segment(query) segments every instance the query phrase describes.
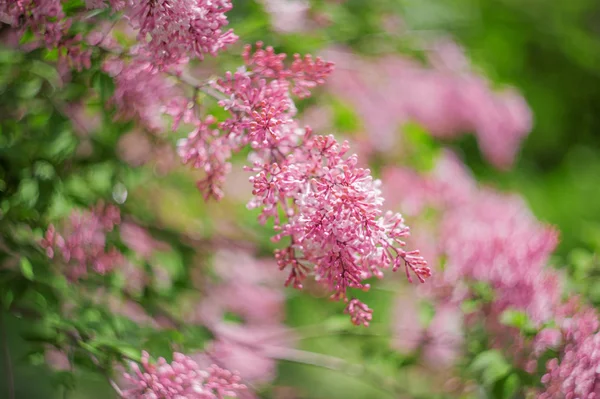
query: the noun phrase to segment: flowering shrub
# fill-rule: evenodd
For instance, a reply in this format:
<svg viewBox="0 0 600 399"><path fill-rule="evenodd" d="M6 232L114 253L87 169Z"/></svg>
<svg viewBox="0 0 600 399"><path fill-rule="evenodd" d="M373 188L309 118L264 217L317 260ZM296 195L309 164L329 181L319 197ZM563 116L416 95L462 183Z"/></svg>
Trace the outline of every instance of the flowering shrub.
<svg viewBox="0 0 600 399"><path fill-rule="evenodd" d="M391 16L379 1L367 8L353 2L187 0L0 0L0 294L7 397L37 397L33 387L15 385L12 348L25 348L23 358L68 395L133 398L372 397L384 393L391 397L463 397L479 389L492 397L595 398L599 317L588 297L570 292L574 278L552 267L551 257L559 242L558 230L538 220L518 194L507 194L477 181L457 154L439 140L473 132L483 156L494 167L506 170L514 165L521 142L532 130L532 111L517 90L497 88L471 64L461 47L446 37L416 43L422 61L413 53L394 54L403 22ZM340 14L363 20L359 36L380 38L373 58L359 52L361 39L341 27ZM372 386L367 389L339 383L328 393L326 371L347 374ZM312 30L340 39L336 46L310 41ZM103 378L105 391L85 390L89 376ZM323 374L304 373L292 364L319 366ZM20 336L14 346L7 341L6 328ZM307 35L307 40L294 40L297 31Z"/></svg>

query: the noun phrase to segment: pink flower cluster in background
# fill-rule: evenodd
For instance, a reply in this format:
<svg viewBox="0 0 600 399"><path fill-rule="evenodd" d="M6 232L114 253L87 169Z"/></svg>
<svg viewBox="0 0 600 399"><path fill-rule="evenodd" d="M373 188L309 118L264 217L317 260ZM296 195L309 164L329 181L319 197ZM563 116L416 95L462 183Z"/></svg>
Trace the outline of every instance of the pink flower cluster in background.
<svg viewBox="0 0 600 399"><path fill-rule="evenodd" d="M111 57L106 59L103 65L104 71L114 78L115 88L114 93L110 100L108 105L114 105L117 111L115 118L122 121L135 120L150 131L157 132L163 130L162 116L165 104L172 98L179 94L173 82L169 81L163 74L157 73L153 63L136 50L131 61L127 62L119 57Z"/></svg>
<svg viewBox="0 0 600 399"><path fill-rule="evenodd" d="M54 258L59 256L65 268L64 273L72 280L83 278L91 271L102 274L112 270L123 261L122 255L116 247L107 247L106 236L114 227L120 223L120 212L116 206L99 204L87 211L74 211L71 215L69 221L65 223L59 233L54 226L50 225L41 243L42 247L46 249L47 257Z"/></svg>
<svg viewBox="0 0 600 399"><path fill-rule="evenodd" d="M493 295L491 302L466 315L464 329L479 323L488 331L491 346L498 348L511 357L514 364L529 372L535 372L542 354L549 348L559 352L559 356L547 362L547 374L541 379L547 388L538 394L540 398L593 398L600 394L597 370L600 360L596 353L600 341L598 337L600 324L597 311L575 299L564 301L562 297L563 277L547 266L548 260L557 243L557 232L536 220L519 196L502 194L487 188L479 188L453 155L446 153L441 157L436 168L428 175L422 176L397 168L391 168L384 172L384 179L390 191L405 186L408 178L412 183L410 193L402 192L394 198L404 206L409 204L415 216L427 209L436 210L433 226L424 220L420 226L426 228L427 234L416 233L414 237L436 242L433 246L420 243L427 252L430 260L443 265L421 292L424 297L433 300L439 310L457 306L464 300L478 297L473 284L484 283L492 289ZM506 311L522 312L536 333L530 337L523 335L519 329L506 324L502 319ZM406 323L406 314L413 314L402 300L399 304L398 330L415 323Z"/></svg>
<svg viewBox="0 0 600 399"><path fill-rule="evenodd" d="M206 294L186 319L196 321L210 328L215 337L206 352L209 361L226 368L238 370L247 382L255 384L262 384L272 381L276 374L276 355L293 344L292 332L284 326L285 308L285 298L282 292L281 276L273 273L274 263L272 259L265 260L253 258L250 253L240 250L220 250L215 255L214 270L220 281L202 288ZM235 316L239 321L227 320L227 316Z"/></svg>
<svg viewBox="0 0 600 399"><path fill-rule="evenodd" d="M131 363L132 372L124 376L134 387L123 392L123 397L134 399L177 399L181 398L196 399L223 399L227 397L237 397L238 391L244 390L245 386L240 383L241 379L238 375L214 365L204 370L191 358L180 353L173 353L173 362L169 363L163 358L159 358L157 364L152 364L148 352L142 352L141 369L137 363Z"/></svg>
<svg viewBox="0 0 600 399"><path fill-rule="evenodd" d="M444 138L455 137L468 132L475 133L482 152L489 162L500 168L507 168L511 166L522 141L532 128L532 114L524 99L513 89L494 91L488 81L468 67L468 62L460 48L450 41L441 41L434 46L429 56L429 65L423 65L409 58L393 55L385 56L374 59L367 59L342 51L333 49L326 52L326 56L340 66L337 72L330 80L329 89L345 101L349 102L364 122L364 126L377 150L386 151L395 143L401 126L409 122L417 122L434 136Z"/></svg>
<svg viewBox="0 0 600 399"><path fill-rule="evenodd" d="M82 34L72 35L69 30L73 22L71 18L66 17L60 0L0 0L0 22L7 23L17 31L19 38L28 31L32 33L36 46L41 43L50 49L58 48L59 63L80 70L91 67L91 51L82 44Z"/></svg>

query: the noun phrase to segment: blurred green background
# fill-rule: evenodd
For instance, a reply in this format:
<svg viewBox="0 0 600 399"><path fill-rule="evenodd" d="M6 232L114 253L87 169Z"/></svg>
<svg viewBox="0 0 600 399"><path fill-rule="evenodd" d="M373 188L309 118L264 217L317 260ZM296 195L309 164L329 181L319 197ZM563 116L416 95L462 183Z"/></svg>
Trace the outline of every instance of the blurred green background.
<svg viewBox="0 0 600 399"><path fill-rule="evenodd" d="M600 3L596 0L543 1L539 0L386 0L310 1L312 10L327 17L328 23L310 32L289 34L275 33L271 27L268 15L260 3L247 0L236 0L229 16L231 26L246 44L261 40L284 52L315 53L332 44L345 44L360 53L378 54L392 50L418 52L412 43L414 37L447 34L463 45L475 65L495 83L513 85L522 92L534 112L534 129L525 142L515 167L507 172L499 172L483 160L472 135L450 144L461 152L474 172L483 182L523 194L538 217L557 226L561 233L561 241L554 263L560 267L566 266L573 278L574 288L587 294L595 304L600 304L599 264L594 255L600 248ZM332 320L317 339L303 340L302 349L318 352L343 355L346 359L357 361L368 357L370 364L395 375L391 384L397 386L417 386L409 396L398 393L396 397L417 397L424 376L395 372L410 360L390 353L376 336L368 340L362 339L363 332L342 335L336 334L339 309L321 306L324 299L294 293L289 293L287 323L291 326L314 325L327 318ZM281 363L277 385L295 386L302 398L342 398L389 397L376 388L386 384L372 376L350 376L305 365ZM178 176L154 180L148 191L161 189L165 204L158 218L175 227L192 218L209 230L218 220L207 220L207 215L219 215L217 206L204 206L190 179ZM27 322L5 314L2 322L9 326L6 338L11 354L18 399L61 397L62 391L53 389L52 378L42 358L37 366L27 366L21 361L29 347L18 337L18 331L27 330ZM112 395L105 382L96 376L79 374L76 391L69 394L69 398L106 398ZM381 15L396 14L401 17L413 37L392 37L381 28ZM254 222L255 215L236 207L235 212L246 229L256 229L256 240L265 242L270 232ZM371 306L379 310L388 308L393 297L383 286L369 294ZM373 336L386 322L385 311L379 311L378 319L372 326ZM0 378L0 398L6 391L6 378ZM0 377L8 374L6 364L1 362ZM3 93L2 103L5 107L12 100ZM178 215L171 214L173 201L178 205ZM265 392L264 397L272 397L274 392ZM300 103L300 109L310 103ZM325 336L331 327L331 336Z"/></svg>

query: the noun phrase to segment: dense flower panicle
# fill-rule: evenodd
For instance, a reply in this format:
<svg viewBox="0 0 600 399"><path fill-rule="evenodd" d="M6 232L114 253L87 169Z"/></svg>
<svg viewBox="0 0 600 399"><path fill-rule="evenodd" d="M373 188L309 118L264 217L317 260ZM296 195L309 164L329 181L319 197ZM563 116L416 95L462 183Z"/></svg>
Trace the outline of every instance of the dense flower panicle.
<svg viewBox="0 0 600 399"><path fill-rule="evenodd" d="M522 199L513 195L505 195L486 188L477 188L472 177L459 167L455 158L446 153L428 176L410 175L411 191L399 193L396 200L403 206L413 203L417 210L430 206L439 212L436 252L446 258L444 273L438 275L445 285L459 289L464 282L486 282L499 293L494 302L501 308L515 307L521 310L529 310L531 318L541 322L551 317L559 301L560 287L558 276L545 271L545 265L551 252L555 249L558 239L556 230L539 222L531 213ZM403 188L408 180L404 176L407 172L389 169L384 174L388 188L392 190L400 184ZM393 181L398 175L401 179L399 183Z"/></svg>
<svg viewBox="0 0 600 399"><path fill-rule="evenodd" d="M192 56L201 60L208 54L215 56L218 51L235 42L237 38L231 29L225 32L221 31L228 23L225 13L232 9L231 0L167 0L153 1L149 0L133 1L129 0L126 9L126 14L135 28L139 30L138 37L139 43L144 43L152 58L155 65L162 68L177 63Z"/></svg>
<svg viewBox="0 0 600 399"><path fill-rule="evenodd" d="M570 399L581 398L589 399L598 398L600 394L600 379L598 378L600 369L600 320L596 309L582 303L579 297L571 297L567 301L556 307L554 325L546 328L539 332L535 338L536 344L535 350L540 353L550 348L558 350L559 356L546 362L546 374L541 378L545 388L537 397L543 399L566 398Z"/></svg>
<svg viewBox="0 0 600 399"><path fill-rule="evenodd" d="M538 396L541 399L553 399L557 398L574 399L595 399L599 397L600 393L600 333L595 333L578 342L567 344L562 353L560 360L555 358L549 361L547 365L547 373L543 376L542 381L546 386L546 390Z"/></svg>
<svg viewBox="0 0 600 399"><path fill-rule="evenodd" d="M441 230L442 245L448 260L444 275L449 281L466 280L487 282L499 293L494 303L501 308L513 307L528 312L531 319L538 322L546 321L552 316L554 307L558 304L560 297L560 287L557 283L556 279L543 270L550 254L554 250L557 243L557 234L555 230L539 223L527 209L520 198L505 196L483 189L468 206L462 206L447 212L442 221Z"/></svg>
<svg viewBox="0 0 600 399"><path fill-rule="evenodd" d="M456 265L461 268L460 273L471 276L478 280L493 278L495 274L506 273L504 278L519 279L524 272L515 268L520 265L527 264L530 271L539 271L557 244L557 236L555 231L546 227L536 220L519 197L500 194L483 188L473 200L471 206L462 206L449 212L442 223L442 230L447 234L442 234L449 256ZM470 243L466 251L465 243Z"/></svg>
<svg viewBox="0 0 600 399"><path fill-rule="evenodd" d="M290 237L290 246L275 253L280 269L290 268L290 273L287 282L300 289L307 274L314 274L315 279L332 291L332 298L337 300L346 299L347 288L368 290L370 286L363 281L373 276L382 277L382 270L391 267L394 271L403 266L410 281L412 272L421 282L430 275L430 270L418 251L405 251L403 239L410 234L400 214L383 213L381 209L383 201L378 181L372 179L369 169L358 168L356 155L345 157L349 143L340 144L331 136L308 136L304 143L287 156L281 164L256 164L253 170L258 173L250 179L254 185L254 198L248 206L262 208L261 221L273 217L276 223L275 228L280 231L273 239L278 240L285 236ZM359 324L365 321L365 317L358 317L353 320ZM286 219L280 219L279 208Z"/></svg>
<svg viewBox="0 0 600 399"><path fill-rule="evenodd" d="M414 274L422 283L431 273L418 251L404 251L404 239L410 232L399 214L383 214L380 182L372 178L369 170L358 167L357 155L347 155L349 143L339 143L331 136L314 136L310 128L300 129L294 118L296 111L291 95L305 97L331 73L333 65L318 58L296 56L288 68L284 62L285 56L258 42L254 50L248 45L242 54L247 66L212 83L212 88L224 96L218 103L229 112L232 117L218 124L218 130L210 127L215 121L209 117L205 122L195 121L197 128L179 144L179 154L183 162L204 170L206 177L198 183L205 196L219 198L223 194L219 188L228 169L227 160L232 153L248 145L254 149L251 159L254 165L246 169L256 174L250 178L254 196L248 208L261 208L260 222L273 218L278 233L273 240L290 237L290 246L275 252L280 269L290 268L287 283L301 289L302 282L309 274L332 291L332 299L346 300L347 288L370 289L364 281L372 276L383 277L382 269L404 267L409 281ZM360 316L354 313L362 308L353 302L352 316L355 323L368 323L365 306ZM180 104L179 110L171 110L177 124L184 116L186 107Z"/></svg>
<svg viewBox="0 0 600 399"><path fill-rule="evenodd" d="M325 79L333 72L333 63L325 61L318 57L313 59L311 55L306 55L303 57L298 54L294 54L294 60L289 68L285 68L284 61L286 54L276 54L273 48L269 46L263 49L263 42L258 42L253 52L252 46L246 45L244 51L243 56L246 66L250 68L255 73L265 78L288 80L292 86L292 93L301 99L310 96L310 89L325 83Z"/></svg>
<svg viewBox="0 0 600 399"><path fill-rule="evenodd" d="M173 362L169 363L163 358L159 358L157 364L152 364L148 353L144 351L142 354L141 369L137 363L131 363L132 372L125 374L125 378L135 386L123 392L124 398L139 399L178 399L182 398L195 399L222 399L226 397L237 397L237 392L245 389L240 377L236 374L214 365L203 371L194 360L180 353L173 353Z"/></svg>
<svg viewBox="0 0 600 399"><path fill-rule="evenodd" d="M232 30L222 31L228 23L225 15L232 7L231 0L140 0L86 0L86 8L103 8L109 6L116 11L123 11L134 29L138 31L138 39L153 67L162 70L187 62L191 56L202 60L206 54L216 55L218 51L235 42L237 37ZM91 51L84 49L81 35L73 35L69 32L72 20L66 17L60 0L0 0L0 20L9 24L19 31L20 35L29 30L49 48L59 48L59 61L79 70L90 67Z"/></svg>
<svg viewBox="0 0 600 399"><path fill-rule="evenodd" d="M88 211L84 212L73 212L62 233L57 232L54 226L50 224L41 243L49 258L54 258L59 254L66 267L65 274L71 279L83 278L91 270L102 275L123 262L122 254L114 247L106 248L106 234L112 230L114 226L120 224L120 215L119 210L116 206L100 204Z"/></svg>

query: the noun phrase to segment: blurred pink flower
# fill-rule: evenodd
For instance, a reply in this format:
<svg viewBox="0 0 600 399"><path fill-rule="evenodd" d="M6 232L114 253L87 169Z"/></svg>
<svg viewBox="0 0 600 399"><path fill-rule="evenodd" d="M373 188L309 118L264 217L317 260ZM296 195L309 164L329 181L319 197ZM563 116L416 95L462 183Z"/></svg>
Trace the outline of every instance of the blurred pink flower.
<svg viewBox="0 0 600 399"><path fill-rule="evenodd" d="M97 274L104 274L123 263L123 257L116 247L107 246L106 239L106 234L113 230L114 226L120 224L120 209L113 205L106 206L101 202L87 211L73 211L68 221L64 222L60 233L53 225L49 226L40 244L45 250L49 258L59 257L64 267L64 274L70 279L75 280L86 277L91 269Z"/></svg>
<svg viewBox="0 0 600 399"><path fill-rule="evenodd" d="M205 289L206 294L194 310L186 319L201 323L209 327L215 335L215 339L206 353L211 361L224 367L240 371L246 381L256 383L267 383L275 377L277 348L286 348L294 344L293 333L282 324L285 316L284 299L281 283L281 276L273 273L274 262L270 259L266 261L252 257L250 253L242 250L232 251L223 250L216 253L214 261L214 268L219 280ZM228 315L236 316L241 320L237 322L225 320Z"/></svg>
<svg viewBox="0 0 600 399"><path fill-rule="evenodd" d="M182 398L193 399L223 399L227 397L237 397L237 392L245 389L244 385L240 383L241 379L239 375L213 365L204 370L191 358L180 353L173 353L173 360L170 364L163 358L159 358L156 364L151 363L149 355L145 350L142 354L141 367L136 363L131 363L131 372L126 374L125 377L133 387L123 391L123 397L133 399L178 399Z"/></svg>
<svg viewBox="0 0 600 399"><path fill-rule="evenodd" d="M147 259L150 258L154 251L166 251L170 250L170 246L167 243L159 241L153 238L147 230L133 222L125 221L120 226L119 232L124 243L137 254Z"/></svg>
<svg viewBox="0 0 600 399"><path fill-rule="evenodd" d="M271 24L276 31L286 33L306 31L308 23L307 16L310 6L309 2L306 0L260 0L264 5L265 9L270 15Z"/></svg>
<svg viewBox="0 0 600 399"><path fill-rule="evenodd" d="M434 42L430 57L430 66L423 66L410 59L394 56L381 57L376 60L366 60L350 53L337 50L328 50L325 55L340 65L337 72L330 78L329 89L352 104L365 123L367 130L375 145L383 151L392 147L401 126L411 121L421 124L433 135L439 137L455 137L469 131L476 135L483 154L495 167L508 168L513 162L521 142L532 128L532 115L524 99L513 88L496 93L483 77L470 70L466 57L457 45L447 40Z"/></svg>
<svg viewBox="0 0 600 399"><path fill-rule="evenodd" d="M434 316L428 326L424 326L419 314L418 301L414 295L406 293L397 297L393 311L393 319L392 323L393 333L392 347L405 354L420 351L422 355L422 360L426 362L428 366L436 368L444 368L452 366L461 354L463 341L462 324L462 313L459 308L453 305L440 305L436 307Z"/></svg>

